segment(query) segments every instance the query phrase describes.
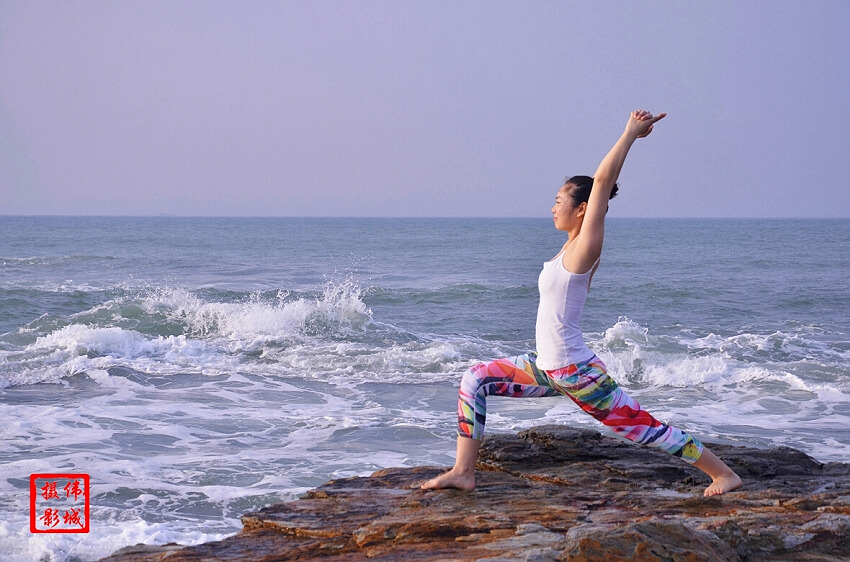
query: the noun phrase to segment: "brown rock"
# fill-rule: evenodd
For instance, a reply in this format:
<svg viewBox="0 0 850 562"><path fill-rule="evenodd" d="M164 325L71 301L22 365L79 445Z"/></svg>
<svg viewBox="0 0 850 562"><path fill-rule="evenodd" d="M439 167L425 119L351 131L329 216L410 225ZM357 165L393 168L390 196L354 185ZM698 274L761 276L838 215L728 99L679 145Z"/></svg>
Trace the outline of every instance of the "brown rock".
<svg viewBox="0 0 850 562"><path fill-rule="evenodd" d="M366 478L349 478L329 482L297 500L244 515L242 532L222 541L189 547L128 547L105 559L116 561L163 560L373 560L610 561L847 560L850 556L850 464L823 464L787 446L768 449L710 445L745 481L742 490L708 499L701 494L709 479L695 468L664 453L620 442L592 431L544 425L513 435L493 435L483 443L476 488L472 493L454 490L420 491L417 485L445 469L424 467L383 469Z"/></svg>
<svg viewBox="0 0 850 562"><path fill-rule="evenodd" d="M599 525L579 525L568 530L566 547L560 555L560 559L581 562L596 560L639 560L643 562L728 562L741 559L729 545L710 532L695 530L679 522L650 520L636 523Z"/></svg>

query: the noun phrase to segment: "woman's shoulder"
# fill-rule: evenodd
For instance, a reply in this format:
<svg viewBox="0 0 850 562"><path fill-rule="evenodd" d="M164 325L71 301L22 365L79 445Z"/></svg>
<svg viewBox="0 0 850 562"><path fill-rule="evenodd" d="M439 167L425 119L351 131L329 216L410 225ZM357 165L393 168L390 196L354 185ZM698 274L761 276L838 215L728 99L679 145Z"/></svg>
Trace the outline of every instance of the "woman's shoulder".
<svg viewBox="0 0 850 562"><path fill-rule="evenodd" d="M578 275L583 275L595 271L601 257L601 246L597 251L595 248L580 244L581 240L577 238L570 248L565 248L562 252L562 262L565 269L569 272Z"/></svg>

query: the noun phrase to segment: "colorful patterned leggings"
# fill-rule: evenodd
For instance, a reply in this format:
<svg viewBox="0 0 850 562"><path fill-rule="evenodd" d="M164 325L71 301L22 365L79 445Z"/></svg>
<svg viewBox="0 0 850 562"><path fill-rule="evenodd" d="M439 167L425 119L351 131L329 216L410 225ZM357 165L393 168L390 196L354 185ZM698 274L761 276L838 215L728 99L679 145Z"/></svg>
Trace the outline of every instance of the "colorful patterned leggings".
<svg viewBox="0 0 850 562"><path fill-rule="evenodd" d="M458 435L475 439L482 439L486 415L486 396L491 395L515 397L547 397L562 394L568 396L583 410L624 438L640 444L656 447L690 463L696 462L702 454L703 446L697 439L675 427L662 423L650 415L611 378L607 375L605 366L598 357L553 371L541 371L535 364L536 354L528 354L476 365L465 373L461 382L458 405Z"/></svg>

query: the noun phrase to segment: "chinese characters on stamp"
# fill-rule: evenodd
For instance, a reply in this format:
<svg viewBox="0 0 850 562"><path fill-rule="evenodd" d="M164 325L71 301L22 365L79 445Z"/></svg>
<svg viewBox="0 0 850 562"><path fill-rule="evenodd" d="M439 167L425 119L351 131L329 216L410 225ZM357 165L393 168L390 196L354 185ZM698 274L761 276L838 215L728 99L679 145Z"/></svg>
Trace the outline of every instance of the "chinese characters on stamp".
<svg viewBox="0 0 850 562"><path fill-rule="evenodd" d="M35 533L89 533L89 513L90 509L89 474L31 474L30 479L30 532Z"/></svg>

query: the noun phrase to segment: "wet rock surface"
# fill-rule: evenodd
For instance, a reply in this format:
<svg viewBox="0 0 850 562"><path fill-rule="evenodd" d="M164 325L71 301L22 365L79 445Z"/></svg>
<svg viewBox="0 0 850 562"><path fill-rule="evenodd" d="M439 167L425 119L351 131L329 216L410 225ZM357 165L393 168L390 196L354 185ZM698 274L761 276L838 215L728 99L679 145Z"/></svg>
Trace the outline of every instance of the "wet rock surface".
<svg viewBox="0 0 850 562"><path fill-rule="evenodd" d="M274 505L242 517L243 531L225 540L189 547L176 545L127 547L104 559L109 561L282 560L380 560L595 561L636 560L647 561L850 560L850 464L819 462L792 448L759 449L706 443L743 478L744 488L726 495L704 498L701 493L710 480L698 470L662 452L625 443L592 431L558 426L541 426L513 435L492 435L483 442L475 491L450 490L420 491L418 485L446 469L431 467L381 469L369 477L340 479L328 482L295 501Z"/></svg>

